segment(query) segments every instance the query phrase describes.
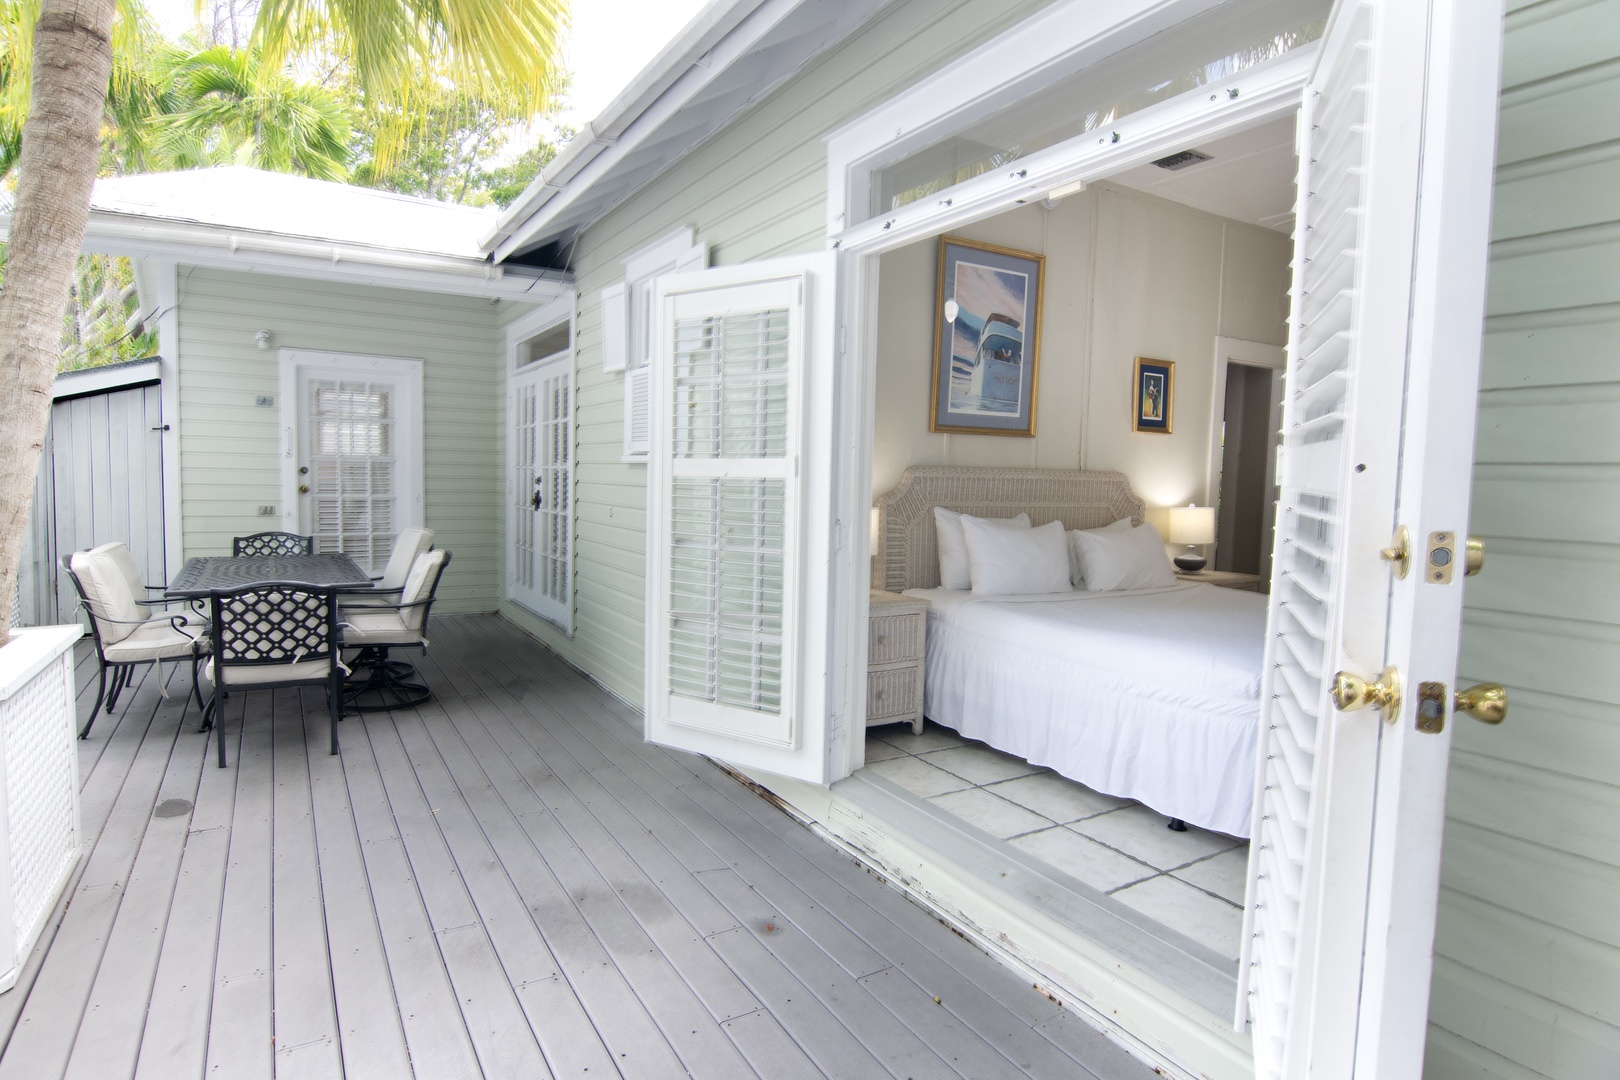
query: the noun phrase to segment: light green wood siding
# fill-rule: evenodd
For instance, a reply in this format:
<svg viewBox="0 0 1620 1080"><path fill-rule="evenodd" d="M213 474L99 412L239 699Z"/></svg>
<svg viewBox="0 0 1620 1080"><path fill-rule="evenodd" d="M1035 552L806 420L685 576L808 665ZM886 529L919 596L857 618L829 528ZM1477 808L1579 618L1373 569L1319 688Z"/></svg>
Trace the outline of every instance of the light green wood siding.
<svg viewBox="0 0 1620 1080"><path fill-rule="evenodd" d="M279 527L277 520L255 516L258 505L281 505L279 407L255 407L257 395L279 398L278 348L290 348L423 359L424 363L424 516L440 547L452 550L455 559L440 588L442 611L489 611L497 607L501 537L500 492L502 442L497 424L502 368L496 310L487 300L181 266L179 271L180 441L184 550L187 555L228 554L232 536ZM273 332L273 348L259 352L253 336L261 328Z"/></svg>
<svg viewBox="0 0 1620 1080"><path fill-rule="evenodd" d="M1511 714L1499 730L1457 719L1445 846L1427 1073L1431 1077L1620 1077L1620 696L1614 677L1620 658L1620 0L1509 3L1482 396L1476 453L1472 531L1487 542L1487 568L1468 582L1460 682L1501 681L1510 687Z"/></svg>
<svg viewBox="0 0 1620 1080"><path fill-rule="evenodd" d="M507 604L504 611L610 689L637 705L642 701L645 531L645 466L621 463L623 375L602 372L598 299L601 288L623 277L622 259L677 228L690 225L711 249L710 265L732 264L783 254L822 250L826 234L826 154L821 137L1046 4L1046 0L964 0L900 0L837 48L820 57L780 90L584 233L574 258L580 293L578 393L575 630L573 638Z"/></svg>

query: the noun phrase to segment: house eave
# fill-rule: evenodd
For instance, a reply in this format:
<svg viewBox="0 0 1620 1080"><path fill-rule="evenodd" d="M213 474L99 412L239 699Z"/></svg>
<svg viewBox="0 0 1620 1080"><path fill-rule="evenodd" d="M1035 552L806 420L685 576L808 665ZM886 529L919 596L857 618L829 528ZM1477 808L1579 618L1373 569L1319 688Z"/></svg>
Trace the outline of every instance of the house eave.
<svg viewBox="0 0 1620 1080"><path fill-rule="evenodd" d="M85 252L160 259L196 266L499 299L547 302L571 288L571 276L560 272L539 273L524 267L504 267L485 260L398 249L92 210L82 247ZM0 239L9 237L10 215L0 216Z"/></svg>
<svg viewBox="0 0 1620 1080"><path fill-rule="evenodd" d="M891 0L853 0L835 5L798 0L716 0L601 115L577 135L501 217L482 244L497 263L582 229L651 182L886 6Z"/></svg>

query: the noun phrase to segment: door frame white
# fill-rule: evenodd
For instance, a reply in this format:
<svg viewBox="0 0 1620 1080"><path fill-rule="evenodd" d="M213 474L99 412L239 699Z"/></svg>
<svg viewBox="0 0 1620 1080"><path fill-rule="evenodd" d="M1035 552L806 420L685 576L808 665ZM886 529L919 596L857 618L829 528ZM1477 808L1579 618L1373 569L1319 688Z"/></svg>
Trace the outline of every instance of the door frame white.
<svg viewBox="0 0 1620 1080"><path fill-rule="evenodd" d="M829 217L829 245L838 251L840 373L836 416L838 445L831 509L838 537L849 539L837 553L829 605L834 635L830 646L832 723L829 753L835 779L864 765L864 739L853 737L854 719L864 716L867 616L866 591L870 581L869 519L876 404L878 257L885 252L1003 212L1079 183L1092 183L1188 144L1203 142L1296 113L1318 50L1315 42L1221 82L1210 95L1183 95L1119 120L1116 141L1081 135L1018 161L1011 171L996 171L956 185L936 199L926 199L844 229L842 209L865 197L872 169L891 160L882 127L868 122L871 116L905 115L913 126L927 123L927 116L961 126L974 121L978 112L955 108L949 95L932 100L915 86L829 137L829 203L841 208ZM1139 24L1120 12L1150 5L1123 2L1099 8L1123 19L1104 32L1080 9L1088 5L1069 0L1063 25L1094 36L1057 52L1062 56L1106 42L1128 47ZM1198 0L1153 6L1155 10L1175 12L1173 24L1211 6ZM988 68L970 56L950 66L953 71L978 72ZM1004 68L996 76L1005 84L1023 83ZM1046 70L1021 72L1022 76L1050 78ZM932 139L949 133L935 125Z"/></svg>
<svg viewBox="0 0 1620 1080"><path fill-rule="evenodd" d="M407 399L398 407L395 434L398 453L401 498L397 508L396 528L424 525L424 495L423 434L425 426L423 380L424 361L420 359L283 348L278 350L279 378L279 416L281 427L281 528L291 532L301 532L299 521L301 506L297 471L300 441L298 378L299 370L353 372L362 377L372 373L402 377Z"/></svg>
<svg viewBox="0 0 1620 1080"><path fill-rule="evenodd" d="M501 560L504 599L557 627L571 637L574 631L573 591L576 537L572 536L574 507L578 481L577 470L572 464L577 458L573 398L577 381L577 335L578 293L570 291L514 320L505 329L505 371L501 416L506 428L503 437L506 481L502 488L504 545ZM514 595L514 568L510 565L516 542L516 503L514 485L516 453L516 432L511 420L511 387L513 378L565 360L570 368L569 391L570 441L573 446L568 499L570 530L566 573L568 578L570 598L566 620L558 621L526 605ZM569 328L569 343L565 350L524 363L521 352L524 342L567 321Z"/></svg>
<svg viewBox="0 0 1620 1080"><path fill-rule="evenodd" d="M1286 347L1224 336L1216 336L1215 345L1210 422L1210 442L1205 506L1217 506L1222 465L1222 435L1225 414L1228 367L1233 362L1246 366L1282 371L1286 369ZM1272 430L1267 441L1273 459L1268 465L1267 475L1274 481L1269 487L1275 487L1275 451L1278 439L1278 431ZM1269 571L1269 543L1262 564Z"/></svg>

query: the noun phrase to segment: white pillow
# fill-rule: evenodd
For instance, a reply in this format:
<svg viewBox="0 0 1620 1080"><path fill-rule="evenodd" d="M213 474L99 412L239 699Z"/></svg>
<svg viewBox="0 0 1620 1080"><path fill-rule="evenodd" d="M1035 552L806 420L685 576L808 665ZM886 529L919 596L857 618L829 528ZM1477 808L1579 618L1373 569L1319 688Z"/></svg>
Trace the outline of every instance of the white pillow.
<svg viewBox="0 0 1620 1080"><path fill-rule="evenodd" d="M986 596L1036 594L1070 591L1068 551L1063 524L1057 521L1032 529L1010 529L965 516L961 524L969 553L973 594Z"/></svg>
<svg viewBox="0 0 1620 1080"><path fill-rule="evenodd" d="M1161 538L1152 525L1126 529L1107 528L1069 533L1087 591L1111 591L1162 587L1175 584L1176 578L1165 553Z"/></svg>
<svg viewBox="0 0 1620 1080"><path fill-rule="evenodd" d="M971 587L969 559L961 522L967 515L935 506L934 511L938 544L941 587L956 590L965 590ZM1003 528L1029 529L1030 521L1027 513L1021 513L1015 517L1002 519L972 519Z"/></svg>
<svg viewBox="0 0 1620 1080"><path fill-rule="evenodd" d="M1078 554L1078 548L1072 539L1074 534L1070 533L1069 549L1070 571L1070 579L1074 589L1082 589L1086 588ZM1129 529L1133 527L1131 519L1127 517L1116 521L1106 526L1086 531L1095 532L1106 530L1114 530Z"/></svg>

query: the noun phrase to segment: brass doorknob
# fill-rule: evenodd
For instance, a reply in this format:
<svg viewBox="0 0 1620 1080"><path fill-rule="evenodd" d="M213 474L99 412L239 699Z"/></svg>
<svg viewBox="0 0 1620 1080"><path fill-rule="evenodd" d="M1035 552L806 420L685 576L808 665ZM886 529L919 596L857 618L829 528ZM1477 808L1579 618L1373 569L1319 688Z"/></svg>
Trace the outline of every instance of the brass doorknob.
<svg viewBox="0 0 1620 1080"><path fill-rule="evenodd" d="M1336 672L1330 691L1330 696L1336 709L1343 713L1376 706L1386 721L1393 722L1398 714L1401 702L1400 678L1395 668L1387 667L1375 682L1370 682L1359 676L1343 671Z"/></svg>
<svg viewBox="0 0 1620 1080"><path fill-rule="evenodd" d="M1465 576L1474 576L1480 573L1485 563L1485 546L1483 541L1476 537L1471 536L1466 539L1465 553Z"/></svg>
<svg viewBox="0 0 1620 1080"><path fill-rule="evenodd" d="M305 494L309 493L310 489L307 484L299 484L298 490L300 494Z"/></svg>
<svg viewBox="0 0 1620 1080"><path fill-rule="evenodd" d="M1482 683L1456 692L1453 701L1455 711L1465 713L1477 720L1490 725L1499 725L1505 720L1508 707L1508 696L1504 685L1493 683Z"/></svg>

